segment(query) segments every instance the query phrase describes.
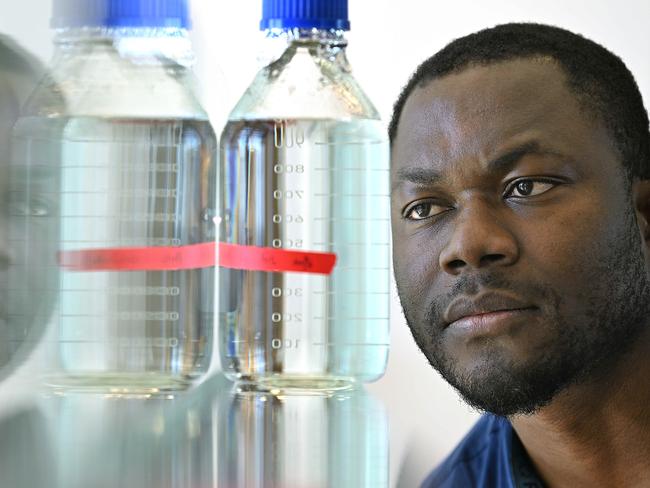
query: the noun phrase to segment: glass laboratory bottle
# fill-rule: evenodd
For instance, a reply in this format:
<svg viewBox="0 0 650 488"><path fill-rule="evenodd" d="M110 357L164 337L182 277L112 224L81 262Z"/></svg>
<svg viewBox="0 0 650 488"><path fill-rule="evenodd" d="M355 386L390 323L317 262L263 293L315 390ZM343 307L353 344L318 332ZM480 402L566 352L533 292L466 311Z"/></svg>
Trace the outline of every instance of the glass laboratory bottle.
<svg viewBox="0 0 650 488"><path fill-rule="evenodd" d="M383 374L387 360L389 336L389 255L388 143L377 111L354 79L346 55L345 31L349 28L346 0L264 0L261 25L270 43L283 44L279 55L258 74L230 114L220 142L220 165L219 344L222 369L229 378L276 388L335 389L348 387L357 381L374 381Z"/></svg>
<svg viewBox="0 0 650 488"><path fill-rule="evenodd" d="M185 0L54 0L55 54L51 69L31 97L14 131L13 177L16 189L13 207L24 211L26 222L33 218L32 206L53 217L58 231L43 235L57 237L30 251L48 257L43 269L57 269L57 306L52 319L61 367L46 379L54 387L119 392L152 392L185 388L208 370L212 352L214 288L216 181L216 141L207 117L193 93L190 66L193 56L188 34L188 7Z"/></svg>

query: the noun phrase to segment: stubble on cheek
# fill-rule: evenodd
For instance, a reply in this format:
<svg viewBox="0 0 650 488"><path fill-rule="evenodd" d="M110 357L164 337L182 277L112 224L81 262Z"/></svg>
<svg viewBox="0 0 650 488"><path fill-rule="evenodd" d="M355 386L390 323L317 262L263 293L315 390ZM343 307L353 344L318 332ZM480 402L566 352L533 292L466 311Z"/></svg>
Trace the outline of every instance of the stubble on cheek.
<svg viewBox="0 0 650 488"><path fill-rule="evenodd" d="M540 273L544 278L525 280L506 275L505 269L458 278L448 293L436 293L435 275L424 268L409 267L426 271L418 273L396 268L398 289L408 323L416 342L431 364L471 404L480 409L502 414L531 413L551 401L556 393L569 385L582 381L606 369L630 348L643 329L650 311L648 276L643 251L643 243L631 208L626 216L606 229L592 233L589 240L580 240L581 231L567 237L567 241L554 243L569 251L568 260L556 260ZM469 339L456 337L442 322L443 312L452 299L460 294L473 295L482 287L510 291L540 306L539 318L510 335Z"/></svg>

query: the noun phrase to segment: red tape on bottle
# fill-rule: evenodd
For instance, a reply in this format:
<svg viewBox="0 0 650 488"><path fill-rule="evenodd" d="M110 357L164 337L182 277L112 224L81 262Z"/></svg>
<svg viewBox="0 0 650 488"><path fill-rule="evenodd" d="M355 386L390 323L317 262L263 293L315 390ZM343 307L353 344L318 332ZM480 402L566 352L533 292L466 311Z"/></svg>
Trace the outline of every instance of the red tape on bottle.
<svg viewBox="0 0 650 488"><path fill-rule="evenodd" d="M164 271L197 269L215 266L217 262L220 267L256 271L285 272L299 272L330 275L336 263L336 254L331 253L296 251L263 247L218 243L219 255L217 260L215 242L210 242L176 247L150 247L128 248L96 249L69 251L61 251L58 255L59 265L70 271Z"/></svg>

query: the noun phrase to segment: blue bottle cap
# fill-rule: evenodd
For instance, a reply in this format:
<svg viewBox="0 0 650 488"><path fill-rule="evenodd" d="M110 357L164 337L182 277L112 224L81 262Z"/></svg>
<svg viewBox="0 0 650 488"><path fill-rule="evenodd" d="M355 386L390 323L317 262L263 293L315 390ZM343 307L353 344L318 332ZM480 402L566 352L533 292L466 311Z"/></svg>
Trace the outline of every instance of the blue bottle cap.
<svg viewBox="0 0 650 488"><path fill-rule="evenodd" d="M189 28L189 20L187 0L108 0L109 6L107 20L105 25L111 27L164 27Z"/></svg>
<svg viewBox="0 0 650 488"><path fill-rule="evenodd" d="M84 27L167 27L186 28L190 26L187 0L54 0L51 25L55 28Z"/></svg>
<svg viewBox="0 0 650 488"><path fill-rule="evenodd" d="M337 29L350 30L350 23L348 17L348 0L263 0L263 12L260 26L261 30L277 28L281 29L298 28Z"/></svg>
<svg viewBox="0 0 650 488"><path fill-rule="evenodd" d="M51 27L56 28L85 27L94 27L103 25L106 18L107 6L107 0L53 0L51 23Z"/></svg>

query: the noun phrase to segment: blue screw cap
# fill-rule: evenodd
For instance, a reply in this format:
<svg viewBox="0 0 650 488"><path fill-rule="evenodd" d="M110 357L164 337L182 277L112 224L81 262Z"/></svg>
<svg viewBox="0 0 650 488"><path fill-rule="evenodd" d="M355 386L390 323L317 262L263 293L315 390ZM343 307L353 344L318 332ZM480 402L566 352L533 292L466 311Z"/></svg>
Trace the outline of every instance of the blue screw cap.
<svg viewBox="0 0 650 488"><path fill-rule="evenodd" d="M51 25L55 28L84 27L164 27L189 28L190 24L187 0L54 0Z"/></svg>
<svg viewBox="0 0 650 488"><path fill-rule="evenodd" d="M350 23L348 17L348 0L263 0L263 11L260 30L273 29L308 28L327 29L350 30Z"/></svg>

